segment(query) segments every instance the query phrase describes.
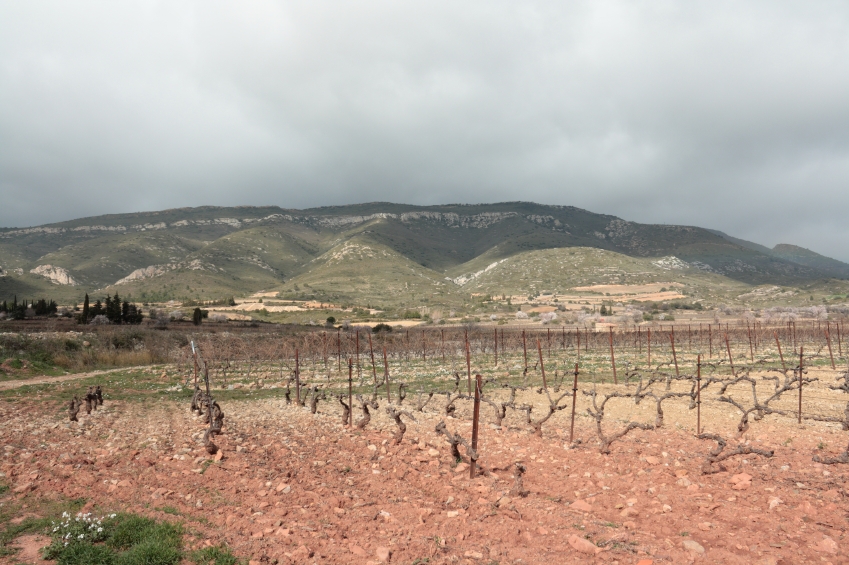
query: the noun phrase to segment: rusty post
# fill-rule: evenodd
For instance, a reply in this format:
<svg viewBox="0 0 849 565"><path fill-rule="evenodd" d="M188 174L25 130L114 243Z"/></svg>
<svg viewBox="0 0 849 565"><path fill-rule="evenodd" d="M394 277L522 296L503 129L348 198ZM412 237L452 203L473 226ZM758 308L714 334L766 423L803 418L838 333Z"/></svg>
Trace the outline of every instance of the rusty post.
<svg viewBox="0 0 849 565"><path fill-rule="evenodd" d="M791 327L793 331L793 351L794 353L799 350L799 344L796 340L796 322L791 321Z"/></svg>
<svg viewBox="0 0 849 565"><path fill-rule="evenodd" d="M482 382L482 376L478 373L476 376L476 381L474 399L472 438L472 450L475 456L470 456L470 479L475 479L476 469L478 441L479 425L480 401Z"/></svg>
<svg viewBox="0 0 849 565"><path fill-rule="evenodd" d="M712 326L710 323L708 328L709 340L709 358L712 358Z"/></svg>
<svg viewBox="0 0 849 565"><path fill-rule="evenodd" d="M296 347L295 354L295 373L296 395L296 401L299 406L300 404L300 381L299 358L299 351Z"/></svg>
<svg viewBox="0 0 849 565"><path fill-rule="evenodd" d="M700 407L701 403L700 394L701 385L700 384L701 377L700 373L701 373L700 353L697 357L697 376L696 380L697 384L696 394L697 414L697 436L700 435Z"/></svg>
<svg viewBox="0 0 849 565"><path fill-rule="evenodd" d="M834 360L830 338L830 333L828 328L827 327L825 334L828 348L831 362L833 370L836 369Z"/></svg>
<svg viewBox="0 0 849 565"><path fill-rule="evenodd" d="M577 348L576 352L578 361L580 358L580 348L581 344L580 337L580 333L579 329L576 328Z"/></svg>
<svg viewBox="0 0 849 565"><path fill-rule="evenodd" d="M737 377L736 376L733 364L733 359L731 353L729 340L727 332L725 334L725 338L729 360L730 365L733 378L734 377Z"/></svg>
<svg viewBox="0 0 849 565"><path fill-rule="evenodd" d="M537 343L538 347L539 357L541 372L542 376L543 388L547 391L547 385L544 366L543 358L541 350L541 346L539 338L537 339Z"/></svg>
<svg viewBox="0 0 849 565"><path fill-rule="evenodd" d="M425 332L423 329L422 334L422 343L423 363L426 363L426 343Z"/></svg>
<svg viewBox="0 0 849 565"><path fill-rule="evenodd" d="M390 386L389 377L388 362L386 348L384 344L383 348L383 352L385 375L384 373L385 383L386 388L387 402L391 403Z"/></svg>
<svg viewBox="0 0 849 565"><path fill-rule="evenodd" d="M802 418L802 398L803 376L803 346L800 346L799 361L799 383L798 406L798 424L801 424Z"/></svg>
<svg viewBox="0 0 849 565"><path fill-rule="evenodd" d="M578 363L576 363L574 371L573 392L573 396L571 413L570 436L570 443L572 443L574 439L574 427L576 407L576 402L578 386L577 387L578 379Z"/></svg>
<svg viewBox="0 0 849 565"><path fill-rule="evenodd" d="M368 334L369 341L370 355L373 374L373 382L375 387L377 386L376 365L374 357L372 340L371 333Z"/></svg>
<svg viewBox="0 0 849 565"><path fill-rule="evenodd" d="M471 387L471 382L470 359L470 347L467 335L466 337L465 342L465 348L467 368L468 393L470 397L472 392Z"/></svg>
<svg viewBox="0 0 849 565"><path fill-rule="evenodd" d="M610 353L613 372L613 376L614 384L618 384L614 352L612 326L609 326L609 339Z"/></svg>
<svg viewBox="0 0 849 565"><path fill-rule="evenodd" d="M525 373L527 373L528 365L527 355L526 336L525 330L522 330L523 349L524 353L524 369Z"/></svg>
<svg viewBox="0 0 849 565"><path fill-rule="evenodd" d="M353 371L352 360L349 356L348 362L349 374L348 382L349 418L349 427L353 427L353 416L352 393L352 377Z"/></svg>
<svg viewBox="0 0 849 565"><path fill-rule="evenodd" d="M551 333L550 328L547 328L547 354L550 359L551 353Z"/></svg>
<svg viewBox="0 0 849 565"><path fill-rule="evenodd" d="M674 364L676 371L676 376L680 376L675 346L674 327L672 331L669 335L670 335L671 346L673 355Z"/></svg>
<svg viewBox="0 0 849 565"><path fill-rule="evenodd" d="M774 336L777 346L782 365L783 370L786 374L786 365L783 356L783 354L778 336L777 337L777 332L774 331Z"/></svg>

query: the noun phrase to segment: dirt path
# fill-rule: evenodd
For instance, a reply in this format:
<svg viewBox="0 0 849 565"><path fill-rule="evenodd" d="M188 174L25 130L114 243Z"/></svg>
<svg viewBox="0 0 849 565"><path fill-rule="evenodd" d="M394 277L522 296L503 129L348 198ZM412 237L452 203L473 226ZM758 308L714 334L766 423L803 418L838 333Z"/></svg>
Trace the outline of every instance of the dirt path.
<svg viewBox="0 0 849 565"><path fill-rule="evenodd" d="M81 379L130 369L139 370L144 370L153 368L153 366L142 366L140 367L128 367L80 373L51 377L45 376L19 380L0 381L0 390L5 390L31 385L57 383L62 382Z"/></svg>

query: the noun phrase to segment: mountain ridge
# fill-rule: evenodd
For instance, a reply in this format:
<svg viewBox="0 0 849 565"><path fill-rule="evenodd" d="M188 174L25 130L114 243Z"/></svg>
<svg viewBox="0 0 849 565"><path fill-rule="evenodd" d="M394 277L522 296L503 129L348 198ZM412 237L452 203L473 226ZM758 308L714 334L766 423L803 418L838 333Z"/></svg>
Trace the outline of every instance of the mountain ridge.
<svg viewBox="0 0 849 565"><path fill-rule="evenodd" d="M517 201L488 204L446 204L431 206L376 202L295 210L276 206L200 207L95 216L30 227L0 229L0 295L43 293L76 297L86 290L122 289L135 295L202 298L225 293L238 295L271 288L293 288L286 283L299 279L321 282L308 274L315 259L349 240L390 250L393 257L370 271L361 264L375 283L359 281L360 288L379 288L382 268L403 278L401 264L409 261L448 280L457 280L498 261L545 249L594 248L634 258L675 258L694 272L718 275L746 285L801 285L824 279L849 277L849 265L795 246L775 250L697 226L642 224L573 207ZM344 293L349 301L356 294ZM360 276L349 269L350 277Z"/></svg>

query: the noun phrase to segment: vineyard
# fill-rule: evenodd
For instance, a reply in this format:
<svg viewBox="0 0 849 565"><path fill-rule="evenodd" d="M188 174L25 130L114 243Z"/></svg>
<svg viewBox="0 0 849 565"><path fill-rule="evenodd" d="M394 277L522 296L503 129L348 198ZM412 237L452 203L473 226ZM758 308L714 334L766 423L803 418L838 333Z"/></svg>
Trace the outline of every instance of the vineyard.
<svg viewBox="0 0 849 565"><path fill-rule="evenodd" d="M846 563L847 491L844 486L849 462L849 381L842 322L771 324L659 326L593 331L586 328L518 329L478 326L381 331L352 327L307 331L198 332L167 341L169 363L144 370L127 370L54 385L35 385L5 394L1 414L8 423L3 471L19 503L85 496L88 508L138 511L156 519L179 519L188 526L188 548L199 551L225 547L254 565L266 563L532 563L544 561L625 563L706 562L776 564L802 562Z"/></svg>
<svg viewBox="0 0 849 565"><path fill-rule="evenodd" d="M752 421L766 416L834 423L849 431L849 366L843 356L843 325L836 323L789 324L775 327L757 325L684 328L675 326L591 333L588 329L528 331L493 329L416 330L396 334L348 329L286 337L264 334L250 336L204 335L183 351L181 362L197 387L200 367L214 388L231 389L238 387L285 389L285 398L316 413L320 401L328 402L348 425L354 426L354 411L361 410L365 419L356 425L362 429L381 398L391 411L406 405L415 412L429 410L449 418L469 419L475 402L491 406L493 425L524 424L541 436L544 426L559 430L568 425L573 442L575 414L588 415L594 422L602 452L610 454L610 444L632 429L655 429L664 426L664 406L685 407L690 416L678 409L673 424L692 428L701 435L701 407L737 416L736 433L744 433ZM624 429L611 434L602 431L607 403L618 404L634 418Z"/></svg>

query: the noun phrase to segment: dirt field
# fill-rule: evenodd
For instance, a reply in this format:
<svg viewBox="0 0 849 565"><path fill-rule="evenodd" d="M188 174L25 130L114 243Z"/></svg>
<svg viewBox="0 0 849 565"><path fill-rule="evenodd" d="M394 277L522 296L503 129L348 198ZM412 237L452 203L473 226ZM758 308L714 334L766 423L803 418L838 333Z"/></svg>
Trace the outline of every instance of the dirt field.
<svg viewBox="0 0 849 565"><path fill-rule="evenodd" d="M611 445L611 455L600 455L593 422L586 414L589 398L579 395L576 435L583 443L570 447L568 410L560 411L543 426L543 437L534 436L517 412L510 412L502 427L491 424L492 408L483 404L479 450L482 475L471 480L465 463L454 462L444 439L433 430L442 418L450 430L470 438L469 401L458 406L456 418L443 418L444 399L435 396L424 413L416 411L401 445L392 445L393 425L381 406L364 432L342 427L338 401L322 401L317 415L279 399L224 401L225 434L215 438L223 457L212 460L201 444L204 422L189 413L188 403L110 401L75 424L52 404L37 400L0 401L0 417L3 421L1 480L9 485L0 510L17 507L21 518L45 499L86 497L86 511L126 510L187 524L189 548L224 543L253 564L322 563L594 563L631 564L704 562L758 564L849 563L847 465L824 465L811 461L814 454L833 456L844 450L849 435L836 424L809 421L799 427L791 417L773 416L754 422L740 441L775 453L772 458L743 454L726 460L726 472L702 474L706 454L716 443L694 438L695 413L683 402L667 401L662 430L635 430ZM737 445L734 432L739 418L731 406L705 400L702 415L705 430L729 438L729 448ZM604 422L607 434L621 428L626 420L653 421L654 406L615 398ZM839 415L846 400L821 384L813 385L805 407ZM35 563L36 548L48 540L30 537L18 541L26 550L1 563ZM514 464L525 465L524 494L515 491ZM541 409L544 397L528 390L522 399ZM793 407L789 397L781 407Z"/></svg>

